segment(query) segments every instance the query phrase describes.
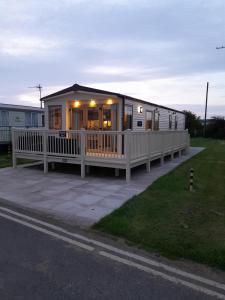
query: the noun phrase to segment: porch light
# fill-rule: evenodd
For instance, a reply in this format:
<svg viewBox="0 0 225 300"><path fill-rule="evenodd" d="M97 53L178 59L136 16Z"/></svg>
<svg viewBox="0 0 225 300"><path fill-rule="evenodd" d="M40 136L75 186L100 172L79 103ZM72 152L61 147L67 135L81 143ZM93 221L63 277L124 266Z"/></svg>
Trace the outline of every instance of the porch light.
<svg viewBox="0 0 225 300"><path fill-rule="evenodd" d="M143 107L142 106L138 106L137 111L138 109L138 113L141 113L139 114L143 113Z"/></svg>
<svg viewBox="0 0 225 300"><path fill-rule="evenodd" d="M107 101L107 105L112 105L113 104L113 100L112 99L108 99Z"/></svg>
<svg viewBox="0 0 225 300"><path fill-rule="evenodd" d="M79 108L81 104L80 105L80 101L74 101L73 106L75 108Z"/></svg>
<svg viewBox="0 0 225 300"><path fill-rule="evenodd" d="M90 107L95 107L96 105L96 101L92 99L89 104Z"/></svg>

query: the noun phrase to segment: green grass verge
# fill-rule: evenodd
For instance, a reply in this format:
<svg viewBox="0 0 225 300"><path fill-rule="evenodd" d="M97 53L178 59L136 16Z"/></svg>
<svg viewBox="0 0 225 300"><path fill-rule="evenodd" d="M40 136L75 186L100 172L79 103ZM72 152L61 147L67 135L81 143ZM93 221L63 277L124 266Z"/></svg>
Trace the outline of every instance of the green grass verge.
<svg viewBox="0 0 225 300"><path fill-rule="evenodd" d="M12 166L12 158L10 154L9 156L7 152L1 152L0 155L0 168L3 168ZM18 159L18 164L22 164L31 163L31 160L22 159Z"/></svg>
<svg viewBox="0 0 225 300"><path fill-rule="evenodd" d="M184 258L218 267L225 270L225 141L197 138L192 140L192 146L203 146L207 149L181 165L173 171L159 179L139 195L134 197L121 207L95 225L94 228L99 230L125 239L148 251L159 253L170 258ZM189 172L190 168L194 168L194 192L188 192Z"/></svg>

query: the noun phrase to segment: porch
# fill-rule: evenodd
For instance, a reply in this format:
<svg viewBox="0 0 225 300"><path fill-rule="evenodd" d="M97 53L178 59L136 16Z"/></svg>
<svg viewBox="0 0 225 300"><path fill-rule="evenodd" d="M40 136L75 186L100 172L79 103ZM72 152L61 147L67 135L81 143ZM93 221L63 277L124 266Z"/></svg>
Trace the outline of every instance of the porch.
<svg viewBox="0 0 225 300"><path fill-rule="evenodd" d="M12 129L12 135L13 157L13 166L16 167L17 158L24 158L43 162L44 166L44 172L47 173L49 163L59 162L64 163L77 164L81 166L81 177L84 178L89 166L97 166L114 168L116 176L120 169L126 169L126 181L130 182L131 173L131 169L139 165L146 164L147 172L150 172L151 161L160 159L162 165L166 156L170 155L172 159L176 152L181 156L183 150L189 148L189 135L187 131L141 131L137 132L129 130L125 131L105 131L71 130L59 131L61 130L29 129Z"/></svg>

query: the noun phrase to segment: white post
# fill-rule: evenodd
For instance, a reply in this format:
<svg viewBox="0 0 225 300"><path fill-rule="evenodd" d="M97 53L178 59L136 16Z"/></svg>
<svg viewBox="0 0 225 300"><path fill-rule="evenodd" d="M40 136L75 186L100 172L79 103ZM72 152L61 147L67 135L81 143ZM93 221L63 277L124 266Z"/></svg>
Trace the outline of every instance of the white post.
<svg viewBox="0 0 225 300"><path fill-rule="evenodd" d="M125 147L126 163L126 180L128 184L130 181L131 175L130 160L131 156L130 158L131 152L130 154L131 142L131 131L129 128L125 133Z"/></svg>
<svg viewBox="0 0 225 300"><path fill-rule="evenodd" d="M81 178L84 178L85 176L85 130L86 129L82 128L80 133L81 135L81 146L80 144L81 150Z"/></svg>
<svg viewBox="0 0 225 300"><path fill-rule="evenodd" d="M161 144L162 150L160 160L160 165L161 167L164 163L164 150L165 148L164 141L165 143L164 138L164 133L163 132L159 133L161 134Z"/></svg>
<svg viewBox="0 0 225 300"><path fill-rule="evenodd" d="M179 156L180 159L182 155L182 150L179 150L178 154Z"/></svg>
<svg viewBox="0 0 225 300"><path fill-rule="evenodd" d="M147 143L148 159L146 165L146 169L147 173L150 173L151 165L151 133L149 130L146 136L147 136Z"/></svg>
<svg viewBox="0 0 225 300"><path fill-rule="evenodd" d="M48 173L48 168L47 153L47 134L46 130L43 130L43 150L44 166L44 172L45 174Z"/></svg>
<svg viewBox="0 0 225 300"><path fill-rule="evenodd" d="M15 152L16 151L15 146L15 133L14 128L11 129L12 141L12 158L13 168L16 168L17 166L17 160Z"/></svg>
<svg viewBox="0 0 225 300"><path fill-rule="evenodd" d="M184 151L186 155L189 153L190 147L190 136L187 130L186 131L186 144L185 151Z"/></svg>

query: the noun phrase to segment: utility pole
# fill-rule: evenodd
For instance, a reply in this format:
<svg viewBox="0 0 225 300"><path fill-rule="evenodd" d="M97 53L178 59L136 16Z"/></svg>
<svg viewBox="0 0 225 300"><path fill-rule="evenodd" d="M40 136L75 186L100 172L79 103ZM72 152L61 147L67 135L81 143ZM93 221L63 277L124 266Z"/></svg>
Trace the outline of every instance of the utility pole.
<svg viewBox="0 0 225 300"><path fill-rule="evenodd" d="M43 101L41 100L42 96L42 88L43 88L39 83L37 86L29 87L30 88L35 88L39 90L40 100L40 107L43 108Z"/></svg>
<svg viewBox="0 0 225 300"><path fill-rule="evenodd" d="M205 111L204 126L204 138L206 134L206 129L207 115L207 110L208 100L208 96L209 82L207 82L206 93L206 98L205 107Z"/></svg>

